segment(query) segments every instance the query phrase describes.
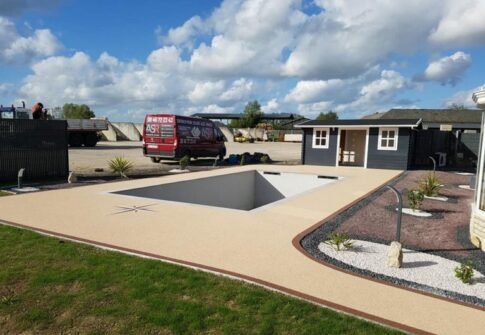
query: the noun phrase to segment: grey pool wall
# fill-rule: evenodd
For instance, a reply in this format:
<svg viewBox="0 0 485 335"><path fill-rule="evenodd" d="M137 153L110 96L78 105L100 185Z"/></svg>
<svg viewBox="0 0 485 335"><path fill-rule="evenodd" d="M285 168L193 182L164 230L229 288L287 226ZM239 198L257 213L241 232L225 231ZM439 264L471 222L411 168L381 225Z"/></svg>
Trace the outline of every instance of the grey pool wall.
<svg viewBox="0 0 485 335"><path fill-rule="evenodd" d="M298 194L309 188L315 188L336 180L331 179L323 180L316 175L291 174L285 173L265 172L253 170L216 176L195 179L113 192L114 194L147 198L152 199L187 203L248 211L286 198L290 195ZM306 179L312 176L312 182L303 182L294 177L299 175ZM302 188L302 184L307 185Z"/></svg>

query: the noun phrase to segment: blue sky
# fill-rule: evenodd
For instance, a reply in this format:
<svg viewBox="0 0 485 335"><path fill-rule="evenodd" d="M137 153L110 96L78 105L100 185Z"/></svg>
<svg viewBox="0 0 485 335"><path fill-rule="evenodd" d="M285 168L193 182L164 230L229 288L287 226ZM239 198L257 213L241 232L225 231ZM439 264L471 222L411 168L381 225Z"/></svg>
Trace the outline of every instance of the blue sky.
<svg viewBox="0 0 485 335"><path fill-rule="evenodd" d="M472 107L471 92L485 83L485 2L478 0L409 0L405 1L385 0L223 0L134 1L48 0L2 0L0 7L0 103L7 105L25 100L29 106L39 100L49 107L61 106L65 103L85 103L91 106L98 116L108 116L111 120L140 121L145 113L160 112L187 114L198 112L241 112L248 101L258 100L266 112L292 112L314 117L320 112L334 110L343 118L353 118L394 108L443 108L453 103Z"/></svg>

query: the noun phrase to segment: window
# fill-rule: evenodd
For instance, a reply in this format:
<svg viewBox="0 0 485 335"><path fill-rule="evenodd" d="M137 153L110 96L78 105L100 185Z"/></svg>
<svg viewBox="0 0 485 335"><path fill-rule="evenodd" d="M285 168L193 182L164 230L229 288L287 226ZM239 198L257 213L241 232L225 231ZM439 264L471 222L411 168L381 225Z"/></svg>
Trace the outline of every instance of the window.
<svg viewBox="0 0 485 335"><path fill-rule="evenodd" d="M313 134L313 148L323 148L325 149L329 147L329 128L315 128Z"/></svg>
<svg viewBox="0 0 485 335"><path fill-rule="evenodd" d="M396 128L380 128L379 132L378 141L378 150L397 150L398 138L398 129Z"/></svg>

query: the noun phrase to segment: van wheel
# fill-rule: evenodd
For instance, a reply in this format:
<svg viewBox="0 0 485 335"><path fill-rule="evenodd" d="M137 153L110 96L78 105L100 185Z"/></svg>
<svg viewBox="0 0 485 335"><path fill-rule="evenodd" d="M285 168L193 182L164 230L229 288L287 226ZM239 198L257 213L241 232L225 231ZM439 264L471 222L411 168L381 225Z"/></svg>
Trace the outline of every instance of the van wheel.
<svg viewBox="0 0 485 335"><path fill-rule="evenodd" d="M222 149L219 151L218 158L219 160L223 160L226 154L226 149Z"/></svg>
<svg viewBox="0 0 485 335"><path fill-rule="evenodd" d="M160 163L161 159L162 158L154 157L150 157L151 161L154 163Z"/></svg>

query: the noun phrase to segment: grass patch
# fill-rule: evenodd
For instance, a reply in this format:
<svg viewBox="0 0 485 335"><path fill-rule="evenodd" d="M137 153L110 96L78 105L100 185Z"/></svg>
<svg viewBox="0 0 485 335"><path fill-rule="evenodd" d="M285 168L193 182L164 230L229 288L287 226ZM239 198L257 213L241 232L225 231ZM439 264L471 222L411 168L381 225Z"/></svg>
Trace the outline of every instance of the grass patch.
<svg viewBox="0 0 485 335"><path fill-rule="evenodd" d="M0 190L0 197L5 196L12 195L10 193Z"/></svg>
<svg viewBox="0 0 485 335"><path fill-rule="evenodd" d="M200 333L223 334L397 334L398 332L248 284L154 260L149 260L43 236L29 231L0 225L0 329L5 333L16 333L29 332L41 334L67 333L114 334L183 334Z"/></svg>

